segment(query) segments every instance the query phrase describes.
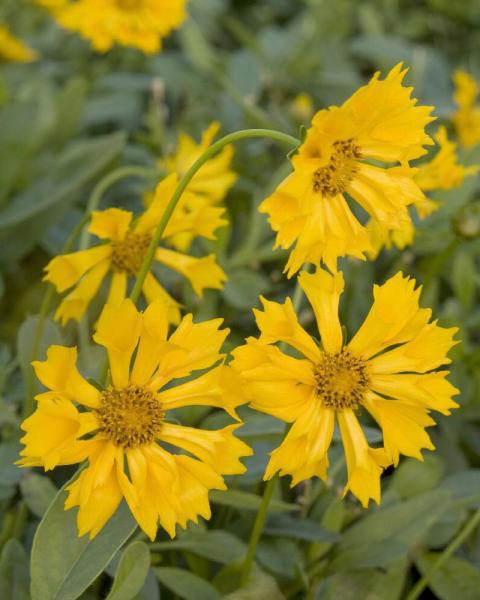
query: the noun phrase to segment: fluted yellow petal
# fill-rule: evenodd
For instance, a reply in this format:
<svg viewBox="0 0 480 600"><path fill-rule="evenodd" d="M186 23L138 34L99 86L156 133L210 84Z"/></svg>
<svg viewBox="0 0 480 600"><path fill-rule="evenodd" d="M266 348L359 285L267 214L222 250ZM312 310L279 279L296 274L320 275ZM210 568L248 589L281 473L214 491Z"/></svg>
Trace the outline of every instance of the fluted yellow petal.
<svg viewBox="0 0 480 600"><path fill-rule="evenodd" d="M120 303L124 300L126 296L127 286L127 272L113 272L110 284L110 287L106 304Z"/></svg>
<svg viewBox="0 0 480 600"><path fill-rule="evenodd" d="M56 288L58 292L62 292L73 286L83 275L93 267L111 256L111 246L106 244L81 251L58 256L51 260L45 269L46 273L44 280L52 283Z"/></svg>
<svg viewBox="0 0 480 600"><path fill-rule="evenodd" d="M125 299L120 304L106 305L103 310L98 321L94 340L107 349L112 380L115 387L120 389L128 386L130 364L134 349L137 345L142 326L142 317L130 299Z"/></svg>
<svg viewBox="0 0 480 600"><path fill-rule="evenodd" d="M131 212L116 208L111 208L101 211L93 211L88 231L101 239L115 240L123 240L130 226L133 216Z"/></svg>
<svg viewBox="0 0 480 600"><path fill-rule="evenodd" d="M338 314L339 300L344 288L344 280L341 271L332 276L327 272L321 269L317 269L316 273L311 274L304 272L299 275L299 283L306 295L314 311L318 326L323 347L326 352L334 354L340 351L343 339L341 327Z"/></svg>
<svg viewBox="0 0 480 600"><path fill-rule="evenodd" d="M145 279L142 289L146 299L149 304L158 301L166 306L169 323L178 324L181 318L180 308L180 304L174 300L158 282L150 272Z"/></svg>

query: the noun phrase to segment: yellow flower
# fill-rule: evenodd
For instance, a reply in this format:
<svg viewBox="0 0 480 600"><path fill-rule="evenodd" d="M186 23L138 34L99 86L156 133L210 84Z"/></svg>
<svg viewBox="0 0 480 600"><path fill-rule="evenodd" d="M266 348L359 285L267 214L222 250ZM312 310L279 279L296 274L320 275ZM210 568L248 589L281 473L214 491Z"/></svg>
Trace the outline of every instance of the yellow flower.
<svg viewBox="0 0 480 600"><path fill-rule="evenodd" d="M15 37L4 24L0 23L0 62L32 62L38 59L38 53L27 46L20 40Z"/></svg>
<svg viewBox="0 0 480 600"><path fill-rule="evenodd" d="M167 340L168 320L162 303L152 303L142 315L127 298L118 305L106 305L99 320L94 340L108 351L111 385L100 391L81 376L76 366L77 351L74 347L50 346L46 361L34 361L33 366L40 381L50 390L37 396L37 410L21 424L24 431L21 466L43 466L46 470L87 460L88 465L69 486L65 510L78 505L78 535L90 534L93 539L114 513L123 497L143 531L153 540L156 535L158 523L174 538L176 523L184 528L190 519L197 523L198 516L210 519L209 489L226 489L222 475L243 473L245 469L238 458L252 454L250 448L233 435L240 423L212 431L183 426L168 418L168 411L192 405L203 405L221 408L237 419L235 408L243 402L238 376L224 363L204 372L224 357L219 352L229 330L219 330L221 319L194 324L191 315L186 316ZM197 376L173 387L168 382L190 376L195 371ZM171 453L170 446L175 446L185 453Z"/></svg>
<svg viewBox="0 0 480 600"><path fill-rule="evenodd" d="M369 249L369 237L366 228L357 219L346 200L346 193L384 228L399 229L405 221L410 221L407 206L425 197L415 182L408 162L425 154L424 145L433 143L425 132L425 126L434 119L430 118L431 107L419 107L411 96L412 89L401 85L406 72L400 63L381 81L378 73L341 106L319 111L314 117L304 142L292 160L294 170L262 204L259 210L269 214L270 225L277 232L276 247L288 248L295 244L285 269L290 277L306 262L317 264L323 260L330 270L335 271L338 257L349 255L364 259L364 252ZM379 166L370 161L380 162L387 165Z"/></svg>
<svg viewBox="0 0 480 600"><path fill-rule="evenodd" d="M102 53L109 50L116 44L128 47L137 48L143 52L149 54L158 52L161 48L163 38L170 34L172 30L180 26L186 18L186 0L79 0L74 3L65 2L63 6L61 2L55 2L52 11L59 23L65 28L78 33L91 41L95 49Z"/></svg>
<svg viewBox="0 0 480 600"><path fill-rule="evenodd" d="M464 178L477 173L479 168L475 166L466 167L458 162L457 151L457 144L448 139L446 128L442 126L438 130L435 139L438 145L438 151L432 159L422 164L415 170L414 179L422 191L427 192L434 190L449 190L462 185ZM375 259L384 245L388 248L395 246L401 250L412 243L415 235L415 229L412 221L405 221L400 228L391 230L381 227L373 219L366 225L370 236L371 250L367 253L371 259ZM439 203L425 196L421 201L413 203L413 204L421 220L433 212L438 208Z"/></svg>
<svg viewBox="0 0 480 600"><path fill-rule="evenodd" d="M177 184L176 175L170 175L157 186L154 200L145 212L135 221L131 212L116 208L93 212L89 232L107 242L88 249L56 257L47 265L45 280L51 282L60 293L73 287L72 291L62 300L55 314L55 318L65 324L71 319L80 321L107 275L111 273L108 302L119 302L125 298L129 278L135 277L144 259L154 231ZM221 289L226 279L226 275L216 262L214 254L199 258L180 253L160 246L155 253L156 261L179 273L190 281L196 294L201 296L205 288ZM206 206L202 210L173 217L166 229L163 238L167 243L171 237L185 232L195 236L201 236L212 239L216 228L224 223L217 209ZM178 323L180 316L179 304L169 295L150 271L145 280L142 291L148 303L159 300L167 306L170 322Z"/></svg>
<svg viewBox="0 0 480 600"><path fill-rule="evenodd" d="M458 137L462 146L467 147L472 147L480 142L480 104L475 104L479 94L479 88L473 77L466 72L458 69L454 74L454 84L455 86L454 99L458 106L458 110L454 114L452 119L456 129Z"/></svg>
<svg viewBox="0 0 480 600"><path fill-rule="evenodd" d="M446 379L448 371L435 369L451 361L445 355L455 343L452 338L457 328L445 329L430 321L431 310L419 308L420 289L415 290L415 282L399 273L380 286L373 286L374 302L362 326L348 343L344 340L338 316L339 299L344 287L342 272L330 274L320 269L314 274L300 273L299 282L314 311L321 340L321 346L300 326L289 298L282 304L262 299L264 311L254 311L261 336L247 339L247 343L234 351L232 366L246 382L246 389L253 408L293 424L281 445L272 452L265 476L268 480L278 471L293 478L292 485L315 476L326 479L328 466L328 449L331 443L335 420L339 426L346 457L348 480L345 491L350 490L366 507L371 499L380 502L380 474L387 465L398 463L400 453L422 460L421 448L435 449L424 428L435 424L429 413L434 410L447 414L458 405L451 398L457 391ZM366 410L377 422L383 433L383 448L371 448L356 417L361 410ZM288 345L299 357L288 355L275 346L278 341Z"/></svg>
<svg viewBox="0 0 480 600"><path fill-rule="evenodd" d="M310 119L314 113L314 106L313 101L310 95L306 93L300 93L291 101L290 106L290 111L293 117L299 121L304 122Z"/></svg>

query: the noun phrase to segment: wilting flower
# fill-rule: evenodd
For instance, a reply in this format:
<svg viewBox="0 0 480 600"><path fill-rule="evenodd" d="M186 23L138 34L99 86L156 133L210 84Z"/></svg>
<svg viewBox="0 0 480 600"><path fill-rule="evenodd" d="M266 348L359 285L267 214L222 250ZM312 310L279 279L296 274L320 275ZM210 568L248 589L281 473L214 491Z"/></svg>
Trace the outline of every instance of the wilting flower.
<svg viewBox="0 0 480 600"><path fill-rule="evenodd" d="M230 189L234 184L238 177L231 167L234 150L231 145L227 145L222 150L199 169L192 179L187 188L189 195L182 203L186 210L194 210L207 205L213 206L222 202ZM212 122L202 135L200 143L196 142L192 137L184 133L180 134L176 151L165 158L158 161L159 167L170 173L174 173L180 178L185 175L188 170L193 164L211 145L221 126L218 122ZM170 243L179 250L186 251L192 240L192 234L183 233L172 237ZM146 197L147 204L150 197Z"/></svg>
<svg viewBox="0 0 480 600"><path fill-rule="evenodd" d="M20 40L14 36L4 24L0 23L0 62L31 62L38 59L38 53L27 46Z"/></svg>
<svg viewBox="0 0 480 600"><path fill-rule="evenodd" d="M65 324L71 319L80 321L107 275L111 274L108 302L120 302L126 297L128 281L136 276L144 259L155 229L160 220L177 184L176 175L170 175L157 186L154 199L145 212L135 222L131 212L116 208L93 212L89 232L107 242L88 249L55 257L47 266L45 280L51 282L60 293L73 287L72 291L62 300L55 314L55 318ZM199 258L163 247L158 247L155 254L156 261L179 273L190 281L196 294L201 296L205 288L221 289L226 279L226 275L216 262L214 254ZM214 239L214 231L225 222L221 217L222 209L206 206L190 211L184 210L181 203L167 227L163 239L168 243L170 238L184 233ZM178 323L180 316L179 305L158 282L151 271L146 277L142 290L148 304L158 299L167 306L171 323ZM182 202L188 202L189 193L185 192Z"/></svg>
<svg viewBox="0 0 480 600"><path fill-rule="evenodd" d="M293 476L292 486L315 475L326 480L329 463L327 453L332 440L335 420L339 426L346 457L348 480L345 491L349 490L367 507L370 498L380 502L380 474L387 465L398 463L401 454L422 460L421 448L435 449L424 428L435 424L429 412L433 410L446 414L458 405L451 398L457 391L447 380L448 371L436 369L450 362L446 354L455 343L452 338L457 328L445 329L430 321L432 310L419 308L420 289L415 290L415 281L399 273L380 286L374 286L374 300L371 310L357 333L348 343L344 340L338 316L339 299L344 287L342 272L330 274L320 269L314 274L300 273L299 282L314 311L321 340L321 345L300 325L290 299L283 304L262 299L264 311L254 311L261 336L247 339L247 343L234 351L232 366L246 382L246 389L253 408L293 424L281 445L272 452L264 478L269 479L276 473ZM366 410L375 420L383 432L383 448L370 448L358 419L361 410ZM297 355L287 354L274 345L278 342L288 345Z"/></svg>
<svg viewBox="0 0 480 600"><path fill-rule="evenodd" d="M95 49L101 52L109 51L116 43L128 47L138 48L145 53L149 54L158 52L161 48L163 38L170 34L172 30L180 26L186 18L186 0L79 0L75 2L44 0L39 2L50 9L58 22L67 29L78 33L92 42Z"/></svg>
<svg viewBox="0 0 480 600"><path fill-rule="evenodd" d="M397 229L410 220L408 206L423 199L424 195L415 182L408 162L425 154L424 146L433 143L425 132L425 126L434 119L429 116L432 108L416 106L416 100L411 97L412 89L401 85L406 72L400 63L381 81L378 73L341 106L319 111L314 117L305 139L292 161L294 170L261 205L260 210L269 214L270 225L277 232L276 247L288 248L295 244L285 268L290 277L306 262L317 264L323 261L334 272L337 267L337 258L346 255L362 258L370 246L368 232L353 213L346 199L346 194L365 210L382 228ZM384 163L380 167L370 161Z"/></svg>
<svg viewBox="0 0 480 600"><path fill-rule="evenodd" d="M480 142L480 103L476 103L479 95L479 88L474 78L466 72L461 70L457 70L454 75L454 84L455 86L454 99L459 108L454 114L452 119L456 129L458 137L462 146L467 147L472 147Z"/></svg>
<svg viewBox="0 0 480 600"><path fill-rule="evenodd" d="M462 185L465 177L476 174L479 169L476 165L466 167L458 162L457 149L457 144L448 139L446 128L441 126L435 137L439 147L438 151L432 159L419 166L415 173L414 178L421 190L425 192L430 192L434 190L449 190ZM370 220L368 227L372 249L368 253L371 259L376 258L383 246L389 248L394 245L401 250L412 243L415 235L415 229L412 221L405 221L399 229L389 230L381 227L374 220ZM440 204L430 198L426 197L420 201L413 204L421 220L436 210Z"/></svg>
<svg viewBox="0 0 480 600"><path fill-rule="evenodd" d="M97 534L116 510L123 497L140 526L153 541L156 535L158 522L174 538L176 523L184 528L189 520L197 521L198 516L210 518L209 489L226 489L222 475L242 473L245 469L238 458L251 454L250 448L233 435L240 423L212 431L183 426L168 418L169 410L194 405L203 405L222 408L236 419L235 409L242 401L238 376L227 366L221 364L204 372L224 358L219 352L229 330L219 330L221 319L194 324L191 315L185 316L177 329L167 339L168 321L163 305L157 302L149 306L142 315L128 299L117 305L107 305L101 315L94 340L108 350L111 384L101 391L83 379L76 366L77 352L74 347L50 346L46 361L34 361L33 366L40 381L50 390L37 396L37 410L21 424L24 431L21 466L43 466L46 470L87 460L88 464L67 488L66 510L77 505L79 535L89 533L91 538ZM196 377L172 387L169 383L189 376L196 371ZM172 445L185 452L172 453Z"/></svg>

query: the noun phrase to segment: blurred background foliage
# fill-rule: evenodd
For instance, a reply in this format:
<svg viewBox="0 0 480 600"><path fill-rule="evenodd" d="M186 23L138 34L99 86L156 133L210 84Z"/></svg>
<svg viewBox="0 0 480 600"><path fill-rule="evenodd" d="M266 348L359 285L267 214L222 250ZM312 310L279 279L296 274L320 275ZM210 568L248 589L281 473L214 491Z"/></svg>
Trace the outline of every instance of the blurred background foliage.
<svg viewBox="0 0 480 600"><path fill-rule="evenodd" d="M408 79L421 103L436 105L435 115L453 132L449 119L455 108L452 98L452 72L462 66L480 81L480 3L476 0L264 0L190 0L188 22L166 41L163 53L149 58L134 50L117 48L106 55L95 54L86 41L60 30L47 12L25 0L1 0L0 19L42 56L36 63L0 66L0 396L0 492L1 522L0 598L27 599L30 575L35 586L49 569L61 576L68 566L56 553L73 525L69 513L53 512L43 525L46 546L34 555L29 576L28 560L33 534L56 491L72 474L66 467L52 476L13 467L18 451L19 423L34 329L44 291L41 272L49 258L57 254L80 219L92 189L104 175L120 165L155 166L157 160L174 150L180 131L199 138L213 119L221 122L222 134L248 127L272 127L295 135L311 115L308 103L294 102L299 93L309 94L316 109L344 100L375 71L403 61L411 68ZM402 252L385 249L375 263L344 262L346 291L341 310L349 331L353 333L370 307L372 286L400 269L424 284L423 305L432 307L444 325L459 325L462 342L453 352L452 380L461 390L461 409L448 419L442 417L431 434L438 451L426 454L424 463L405 458L399 469L383 477L383 505L364 511L351 498L341 499L345 467L335 446L331 452L332 474L327 486L315 479L290 491L286 481L276 490L271 515L257 554L257 569L247 591L231 591L258 503L267 454L283 435L283 425L270 417L242 410L247 423L239 433L257 452L248 461L248 474L231 481L231 492L212 494L213 522L183 531L172 544L163 537L148 547L141 536L116 553L132 530L105 534L102 547L72 541L72 555L92 558L75 563L75 578L67 579L48 598L96 598L154 600L161 598L210 599L228 595L231 599L310 598L318 600L399 600L457 535L472 510L480 506L480 321L478 256L480 248L480 177L469 177L459 189L434 195L443 206L419 225L414 245ZM219 230L217 242L202 242L197 251L214 250L230 279L222 292L207 292L200 301L180 277L163 274L165 284L199 320L221 315L231 330L231 348L256 331L250 308L257 306L259 293L281 300L295 285L282 276L285 253L273 250L273 233L255 207L289 171L283 149L267 141L253 140L236 145L234 167L241 177L227 198L229 226ZM474 600L480 598L480 534L478 530L435 574L422 598ZM130 177L110 187L100 206L116 205L139 211L150 182ZM41 343L41 355L49 343L76 343L76 327L63 330L49 319ZM183 410L182 421L211 428L223 425L220 414L202 408ZM460 152L464 164L480 164L480 147ZM84 364L99 364L88 348L82 348ZM300 315L308 328L314 317L306 306ZM379 441L379 432L371 426L370 442ZM97 570L88 569L95 556Z"/></svg>

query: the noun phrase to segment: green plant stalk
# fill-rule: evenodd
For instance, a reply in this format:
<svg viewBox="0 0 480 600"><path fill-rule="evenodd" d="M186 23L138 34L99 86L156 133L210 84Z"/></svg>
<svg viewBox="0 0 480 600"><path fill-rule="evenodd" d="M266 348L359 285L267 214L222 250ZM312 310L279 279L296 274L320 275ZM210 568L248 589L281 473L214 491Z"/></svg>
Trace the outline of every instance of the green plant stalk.
<svg viewBox="0 0 480 600"><path fill-rule="evenodd" d="M247 551L242 567L240 582L242 587L248 584L259 540L263 531L268 511L269 504L272 497L273 490L278 479L278 472L266 483L263 493L261 504L257 513L249 540ZM298 282L298 277L297 282L292 298L293 307L296 313L300 307L303 295L303 291ZM283 341L280 345L280 349L284 350L287 345ZM289 427L288 424L285 429L285 436L288 431ZM304 269L308 271L308 265Z"/></svg>
<svg viewBox="0 0 480 600"><path fill-rule="evenodd" d="M269 138L291 146L296 147L300 144L300 141L292 136L278 131L266 129L247 129L226 135L213 144L197 159L180 180L168 204L156 229L142 264L139 270L135 284L130 295L130 299L134 302L138 301L145 279L150 270L156 251L175 208L187 186L199 169L211 158L217 154L225 146L243 139L256 138Z"/></svg>
<svg viewBox="0 0 480 600"><path fill-rule="evenodd" d="M431 567L415 585L406 597L406 600L417 600L425 588L427 587L433 576L437 571L452 555L480 523L480 509L478 509L472 516L463 528L442 553Z"/></svg>
<svg viewBox="0 0 480 600"><path fill-rule="evenodd" d="M91 212L96 209L103 195L109 187L122 178L133 176L144 177L155 177L156 171L142 167L133 165L121 167L111 172L101 179L94 188L88 200L84 215L72 232L66 241L62 249L62 254L68 253L72 249L75 242L80 234L79 249L84 249L88 246L89 236L88 231L84 228L91 216ZM55 287L49 283L43 297L38 320L34 335L30 357L32 361L36 359L38 354L41 339L43 334L45 319L51 308L55 293ZM26 376L26 395L22 413L22 417L25 418L32 412L34 404L35 387L33 367L29 366Z"/></svg>

